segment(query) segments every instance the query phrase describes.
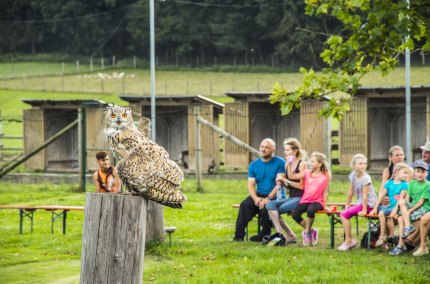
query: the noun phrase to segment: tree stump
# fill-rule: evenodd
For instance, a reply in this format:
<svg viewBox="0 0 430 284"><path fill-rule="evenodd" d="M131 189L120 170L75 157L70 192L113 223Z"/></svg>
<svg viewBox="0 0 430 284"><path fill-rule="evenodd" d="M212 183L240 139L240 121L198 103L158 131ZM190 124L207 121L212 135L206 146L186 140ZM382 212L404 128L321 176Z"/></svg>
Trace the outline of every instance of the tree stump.
<svg viewBox="0 0 430 284"><path fill-rule="evenodd" d="M81 263L80 283L142 283L143 271L146 227L147 213L147 200L143 198L129 195L121 195L105 193L87 193L86 198Z"/></svg>
<svg viewBox="0 0 430 284"><path fill-rule="evenodd" d="M151 241L164 241L165 239L163 206L148 199L147 208L147 213L146 236L146 242Z"/></svg>

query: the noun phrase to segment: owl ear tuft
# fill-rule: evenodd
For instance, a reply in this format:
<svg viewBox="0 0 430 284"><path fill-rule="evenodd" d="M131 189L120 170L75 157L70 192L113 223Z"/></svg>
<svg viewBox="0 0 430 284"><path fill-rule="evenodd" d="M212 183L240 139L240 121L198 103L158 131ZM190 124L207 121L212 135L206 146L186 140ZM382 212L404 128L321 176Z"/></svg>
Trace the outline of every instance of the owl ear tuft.
<svg viewBox="0 0 430 284"><path fill-rule="evenodd" d="M109 103L105 109L104 113L105 112L106 114L108 110L114 111L113 110L114 105L110 103Z"/></svg>

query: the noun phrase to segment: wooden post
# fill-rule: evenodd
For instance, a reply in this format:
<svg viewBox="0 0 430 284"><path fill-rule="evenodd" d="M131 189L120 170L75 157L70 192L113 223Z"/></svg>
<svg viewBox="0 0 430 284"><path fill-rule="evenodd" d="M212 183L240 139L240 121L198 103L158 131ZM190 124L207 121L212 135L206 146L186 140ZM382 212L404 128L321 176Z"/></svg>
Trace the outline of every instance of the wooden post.
<svg viewBox="0 0 430 284"><path fill-rule="evenodd" d="M201 145L200 140L201 136L200 131L200 124L198 119L199 117L199 107L195 105L194 109L195 123L195 132L194 130L195 138L194 145L195 165L195 169L196 187L198 192L204 191L201 185Z"/></svg>
<svg viewBox="0 0 430 284"><path fill-rule="evenodd" d="M149 200L148 199L147 208L146 240L145 238L146 242L151 241L165 241L164 220L164 211L163 206L159 204Z"/></svg>
<svg viewBox="0 0 430 284"><path fill-rule="evenodd" d="M82 247L80 283L142 283L144 258L147 205L146 199L136 196L102 193L87 193L86 197L83 240Z"/></svg>

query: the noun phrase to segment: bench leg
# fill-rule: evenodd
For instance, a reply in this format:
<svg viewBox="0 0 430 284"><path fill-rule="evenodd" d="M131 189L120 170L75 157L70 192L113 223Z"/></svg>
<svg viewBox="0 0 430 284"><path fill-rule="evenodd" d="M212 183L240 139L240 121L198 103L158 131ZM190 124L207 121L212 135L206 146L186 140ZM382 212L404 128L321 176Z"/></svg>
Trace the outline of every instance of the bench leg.
<svg viewBox="0 0 430 284"><path fill-rule="evenodd" d="M20 218L19 225L19 234L22 234L23 230L23 221L24 217L28 217L30 220L30 233L32 233L33 229L33 211L29 211L28 213L23 209L19 209L19 214Z"/></svg>
<svg viewBox="0 0 430 284"><path fill-rule="evenodd" d="M334 224L335 226L334 221L334 215L330 215L330 243L330 247L333 248L334 248Z"/></svg>
<svg viewBox="0 0 430 284"><path fill-rule="evenodd" d="M358 237L359 235L359 228L358 219L358 215L355 215L356 223L356 233Z"/></svg>
<svg viewBox="0 0 430 284"><path fill-rule="evenodd" d="M65 210L63 210L63 234L66 234L66 227L67 211Z"/></svg>
<svg viewBox="0 0 430 284"><path fill-rule="evenodd" d="M22 230L23 216L23 209L19 209L19 214L20 218L19 225L19 234L22 234Z"/></svg>
<svg viewBox="0 0 430 284"><path fill-rule="evenodd" d="M66 232L66 226L67 214L67 210L63 210L62 212L58 213L57 214L55 210L52 210L51 213L52 213L51 222L51 234L55 233L54 232L54 223L58 218L62 218L63 220L63 234L67 233Z"/></svg>

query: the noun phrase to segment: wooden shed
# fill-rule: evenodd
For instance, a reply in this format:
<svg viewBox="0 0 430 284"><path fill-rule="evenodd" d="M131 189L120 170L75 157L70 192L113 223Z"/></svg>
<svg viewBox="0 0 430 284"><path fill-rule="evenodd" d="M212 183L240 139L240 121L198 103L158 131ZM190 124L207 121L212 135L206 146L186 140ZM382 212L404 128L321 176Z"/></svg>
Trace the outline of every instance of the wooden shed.
<svg viewBox="0 0 430 284"><path fill-rule="evenodd" d="M271 93L265 92L225 92L227 96L234 98L234 102L225 104L224 118L225 130L240 139L254 148L259 149L260 142L265 138L273 138L277 144L277 155L283 156L283 142L285 138L291 137L295 137L300 140L303 149L310 153L313 151L319 151L329 155L330 153L330 121L324 118L319 116L319 111L325 102L317 101L307 101L303 103L300 109L295 109L286 116L281 115L279 104L272 104L268 101ZM224 148L225 155L224 162L226 167L241 168L246 168L252 159L250 153L234 144L226 140Z"/></svg>
<svg viewBox="0 0 430 284"><path fill-rule="evenodd" d="M23 99L22 101L32 106L32 108L23 110L23 121L24 153L28 153L42 144L55 134L74 121L78 119L78 110L81 109L86 113L86 136L87 170L94 170L99 168L94 155L99 151L109 149L103 132L104 126L104 110L107 104L105 102L97 100L41 100ZM77 125L26 162L26 167L30 169L49 171L77 171L79 167L79 159L78 154L79 150L78 131Z"/></svg>
<svg viewBox="0 0 430 284"><path fill-rule="evenodd" d="M171 158L180 164L186 169L195 170L195 133L196 127L194 113L194 107L199 107L199 115L208 121L217 126L219 125L219 116L223 113L224 105L201 95L193 96L162 96L156 98L156 142L167 150ZM206 170L214 158L219 165L220 145L218 135L211 130L204 126L201 126L201 137L202 153L201 160L202 170ZM133 112L138 113L147 118L151 118L151 100L150 96L120 96L120 98L128 102Z"/></svg>
<svg viewBox="0 0 430 284"><path fill-rule="evenodd" d="M391 146L396 145L401 145L406 152L406 117L405 94L405 87L365 87L361 88L351 103L349 112L345 115L340 124L339 137L340 164L344 166L348 166L353 155L357 153L363 153L369 158L369 168L376 169L381 169L387 166L388 162L388 151ZM419 147L423 145L427 141L430 134L430 86L413 86L411 90L411 146L413 150L413 160L420 158L421 154Z"/></svg>

